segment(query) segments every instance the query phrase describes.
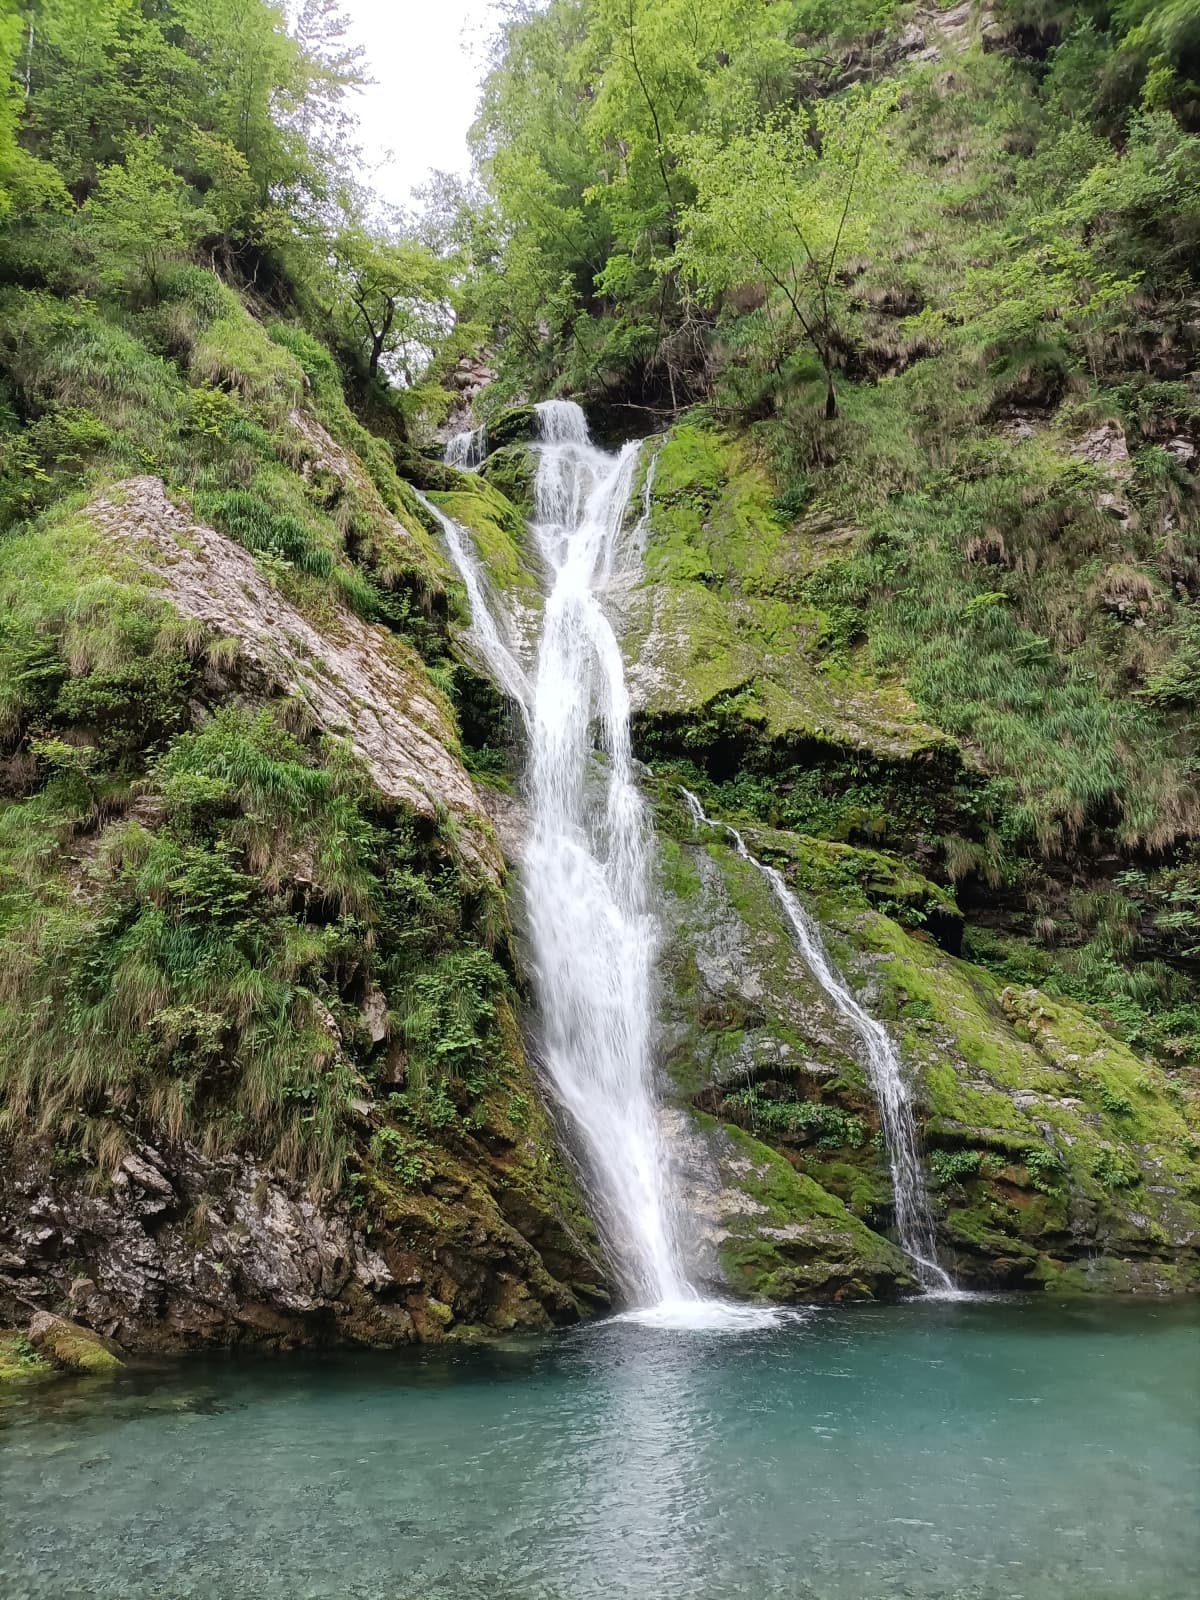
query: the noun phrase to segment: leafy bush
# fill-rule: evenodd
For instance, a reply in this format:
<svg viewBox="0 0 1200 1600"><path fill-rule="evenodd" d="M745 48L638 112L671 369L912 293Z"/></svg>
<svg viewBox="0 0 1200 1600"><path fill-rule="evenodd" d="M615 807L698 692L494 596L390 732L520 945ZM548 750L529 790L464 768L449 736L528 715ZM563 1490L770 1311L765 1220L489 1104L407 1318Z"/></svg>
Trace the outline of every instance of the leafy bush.
<svg viewBox="0 0 1200 1600"><path fill-rule="evenodd" d="M1045 1146L1034 1146L1024 1152L1023 1160L1035 1188L1041 1192L1053 1197L1062 1193L1060 1181L1064 1174L1061 1162L1052 1150Z"/></svg>
<svg viewBox="0 0 1200 1600"><path fill-rule="evenodd" d="M1116 1150L1105 1148L1100 1153L1093 1164L1093 1173L1105 1188L1116 1191L1134 1187L1141 1182L1141 1174L1133 1163L1131 1158Z"/></svg>
<svg viewBox="0 0 1200 1600"><path fill-rule="evenodd" d="M978 1150L956 1149L951 1150L935 1149L929 1154L929 1168L935 1187L942 1188L960 1182L964 1179L978 1175L984 1154Z"/></svg>
<svg viewBox="0 0 1200 1600"><path fill-rule="evenodd" d="M862 1118L837 1106L790 1097L777 1099L765 1096L752 1086L725 1096L721 1106L722 1114L756 1131L775 1136L815 1142L819 1148L859 1147L865 1142L866 1130Z"/></svg>

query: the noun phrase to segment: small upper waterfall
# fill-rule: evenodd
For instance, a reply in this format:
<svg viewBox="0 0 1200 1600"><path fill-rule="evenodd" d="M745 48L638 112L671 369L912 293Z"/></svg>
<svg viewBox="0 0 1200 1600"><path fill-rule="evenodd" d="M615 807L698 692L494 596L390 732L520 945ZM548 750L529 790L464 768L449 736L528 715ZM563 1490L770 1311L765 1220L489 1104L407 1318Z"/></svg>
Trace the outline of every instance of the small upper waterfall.
<svg viewBox="0 0 1200 1600"><path fill-rule="evenodd" d="M486 422L473 429L456 433L447 441L444 458L447 464L465 471L473 471L483 463L487 454L487 433Z"/></svg>
<svg viewBox="0 0 1200 1600"><path fill-rule="evenodd" d="M784 914L792 936L807 966L841 1015L849 1022L862 1044L870 1081L879 1106L894 1195L897 1234L902 1248L912 1260L918 1281L926 1293L949 1295L957 1293L952 1277L937 1262L935 1229L922 1165L910 1094L895 1046L884 1026L866 1012L831 966L818 930L778 871L752 855L739 832L728 824L715 824L705 813L698 798L686 788L681 790L693 819L698 825L723 827L739 855L763 875Z"/></svg>
<svg viewBox="0 0 1200 1600"><path fill-rule="evenodd" d="M485 594L483 573L468 538L459 524L445 514L420 491L414 488L413 493L440 525L452 560L466 588L471 612L471 631L483 659L491 668L500 687L517 704L527 725L531 707L531 689L528 677L508 639L494 609Z"/></svg>
<svg viewBox="0 0 1200 1600"><path fill-rule="evenodd" d="M777 1322L779 1312L702 1299L689 1280L678 1232L679 1205L669 1152L663 1138L653 1076L654 972L659 930L650 899L653 839L648 810L636 785L629 724L630 704L620 646L599 598L625 557L638 555L649 501L644 489L643 516L630 539L621 539L641 445L631 442L614 456L591 445L582 409L569 401L540 404L534 530L549 582L532 685L507 644L490 608L480 572L463 530L439 512L449 550L469 592L476 642L502 685L526 708L530 747L526 783L531 827L523 863L523 883L543 1025L545 1066L555 1092L575 1128L606 1240L631 1302L651 1321L699 1327L753 1327Z"/></svg>

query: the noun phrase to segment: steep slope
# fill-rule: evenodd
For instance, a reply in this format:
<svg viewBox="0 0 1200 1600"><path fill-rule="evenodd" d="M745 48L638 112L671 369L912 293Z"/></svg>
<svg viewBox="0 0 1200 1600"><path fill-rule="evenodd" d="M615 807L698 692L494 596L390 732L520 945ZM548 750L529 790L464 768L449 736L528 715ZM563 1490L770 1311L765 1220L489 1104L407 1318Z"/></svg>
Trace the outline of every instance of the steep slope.
<svg viewBox="0 0 1200 1600"><path fill-rule="evenodd" d="M842 969L892 1027L914 1081L946 1250L968 1280L1163 1289L1195 1286L1200 1007L1196 986L1198 808L1194 640L1198 553L1197 64L1188 7L1066 5L755 7L728 0L589 8L559 0L509 25L476 132L484 174L500 214L530 219L505 255L497 382L476 405L505 429L524 386L580 394L613 432L660 432L647 492L643 583L611 596L622 617L639 747L656 776L673 934L664 1004L665 1050L685 1104L774 1148L875 1228L887 1229L890 1203L857 1053L788 949L773 905L718 838L697 839L671 788L686 782L711 816L735 822L821 916ZM508 437L483 474L520 484L520 451ZM519 298L542 274L563 286L549 307ZM564 84L549 82L549 60L566 61ZM496 288L481 263L479 303Z"/></svg>
<svg viewBox="0 0 1200 1600"><path fill-rule="evenodd" d="M167 364L96 311L62 317L29 294L10 299L9 373L49 425L100 435L77 492L16 526L0 545L4 617L4 798L0 816L4 1044L0 1053L5 1181L0 1196L1 1294L10 1317L40 1306L79 1316L130 1345L339 1338L385 1342L564 1320L604 1292L593 1232L560 1159L523 1051L500 857L459 743L447 625L454 606L436 544L390 461L347 412L329 359L298 330L273 330L300 350L307 367L214 278L192 275L185 307L218 306L202 332L207 371L219 363L224 388L196 384L195 357ZM132 455L146 461L151 427L163 443L162 476L103 479Z"/></svg>

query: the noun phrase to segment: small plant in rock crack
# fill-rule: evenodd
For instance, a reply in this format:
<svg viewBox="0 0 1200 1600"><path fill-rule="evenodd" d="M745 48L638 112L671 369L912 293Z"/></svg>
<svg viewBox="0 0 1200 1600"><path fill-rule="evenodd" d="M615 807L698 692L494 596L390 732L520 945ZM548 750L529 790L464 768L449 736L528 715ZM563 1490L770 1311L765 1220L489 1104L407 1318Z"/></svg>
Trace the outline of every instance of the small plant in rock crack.
<svg viewBox="0 0 1200 1600"><path fill-rule="evenodd" d="M1047 1147L1039 1146L1028 1149L1024 1154L1023 1160L1035 1189L1049 1196L1058 1196L1061 1192L1061 1186L1058 1180L1064 1175L1060 1161L1053 1151Z"/></svg>

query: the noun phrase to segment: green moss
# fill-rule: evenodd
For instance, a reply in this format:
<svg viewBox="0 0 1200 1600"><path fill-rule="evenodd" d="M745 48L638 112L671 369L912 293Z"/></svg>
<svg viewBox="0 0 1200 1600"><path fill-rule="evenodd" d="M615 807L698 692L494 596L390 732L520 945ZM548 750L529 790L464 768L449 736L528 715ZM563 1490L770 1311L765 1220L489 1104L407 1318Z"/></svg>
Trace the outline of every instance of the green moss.
<svg viewBox="0 0 1200 1600"><path fill-rule="evenodd" d="M59 1369L88 1375L111 1375L121 1370L125 1364L94 1331L61 1319L56 1319L39 1334L34 1335L38 1340L38 1352Z"/></svg>
<svg viewBox="0 0 1200 1600"><path fill-rule="evenodd" d="M517 405L494 411L486 418L487 438L489 450L498 450L519 443L524 444L534 437L536 422L535 408L530 405Z"/></svg>
<svg viewBox="0 0 1200 1600"><path fill-rule="evenodd" d="M534 482L536 474L536 455L526 444L518 443L497 449L489 454L480 472L482 478L501 493L524 515L531 515L534 508Z"/></svg>
<svg viewBox="0 0 1200 1600"><path fill-rule="evenodd" d="M22 1333L16 1330L0 1330L0 1384L50 1376L54 1370L52 1364L36 1352Z"/></svg>
<svg viewBox="0 0 1200 1600"><path fill-rule="evenodd" d="M815 554L811 538L777 520L770 475L745 442L684 423L671 432L657 454L646 552L643 598L626 647L635 658L644 653L653 670L642 719L645 737L665 738L674 718L692 719L678 736L700 749L714 716L736 717L765 740L807 739L836 747L873 748L904 757L937 741L902 693L846 661L832 673L822 664L819 646L829 620L803 598L803 584Z"/></svg>
<svg viewBox="0 0 1200 1600"><path fill-rule="evenodd" d="M765 1298L785 1301L815 1294L866 1298L908 1281L904 1258L888 1241L873 1233L836 1197L777 1153L742 1130L730 1126L722 1131L729 1150L722 1160L723 1180L749 1198L753 1210L739 1209L726 1213L720 1253L723 1267L735 1288Z"/></svg>
<svg viewBox="0 0 1200 1600"><path fill-rule="evenodd" d="M893 1201L890 1179L881 1155L870 1166L857 1162L826 1158L819 1153L805 1151L802 1157L802 1169L827 1191L841 1199L852 1213L872 1226L877 1226L890 1215Z"/></svg>
<svg viewBox="0 0 1200 1600"><path fill-rule="evenodd" d="M979 1175L945 1190L946 1228L960 1243L992 1257L1030 1262L1049 1242L1054 1253L1120 1256L1128 1250L1160 1260L1181 1253L1190 1260L1200 1223L1200 1146L1168 1074L1155 1063L1139 1059L1076 1006L1027 988L1007 987L989 973L952 958L872 912L841 919L834 950L850 969L870 970L880 990L882 1012L891 1017L919 1074L927 1143L937 1152L995 1152L995 1160L982 1159ZM902 1014L914 999L920 1001L929 1019L920 1029L903 1026ZM867 962L854 951L874 952Z"/></svg>
<svg viewBox="0 0 1200 1600"><path fill-rule="evenodd" d="M436 493L430 497L438 507L470 532L479 556L489 576L501 593L515 595L528 604L540 603L540 589L532 568L527 548L527 530L521 515L502 492L476 475L463 475L461 489L451 493Z"/></svg>
<svg viewBox="0 0 1200 1600"><path fill-rule="evenodd" d="M963 916L952 893L931 881L899 855L777 830L751 829L744 833L748 843L757 856L781 868L790 883L820 910L826 901L843 908L856 903L882 909L907 927L918 927L927 922L958 926Z"/></svg>

